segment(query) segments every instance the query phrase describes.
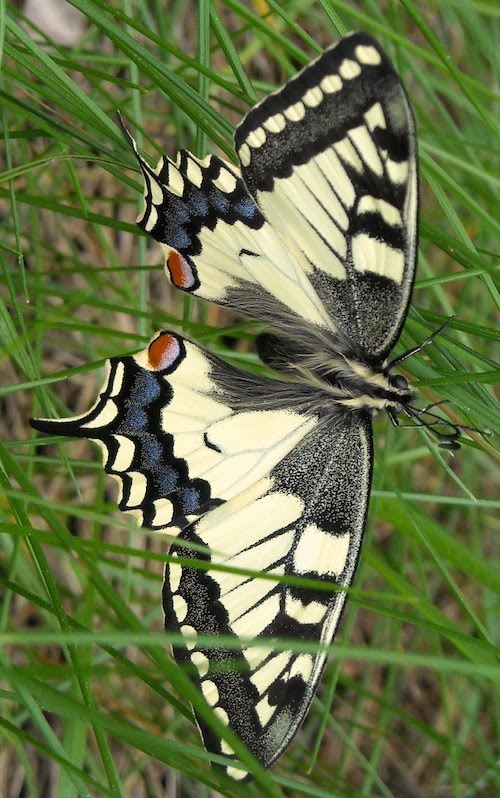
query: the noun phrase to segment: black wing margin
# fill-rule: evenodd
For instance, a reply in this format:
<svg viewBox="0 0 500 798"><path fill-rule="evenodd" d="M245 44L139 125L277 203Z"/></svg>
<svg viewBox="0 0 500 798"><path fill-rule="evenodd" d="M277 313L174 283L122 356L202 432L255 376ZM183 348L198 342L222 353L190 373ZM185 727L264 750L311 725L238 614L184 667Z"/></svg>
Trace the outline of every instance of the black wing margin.
<svg viewBox="0 0 500 798"><path fill-rule="evenodd" d="M364 33L355 33L343 39L251 111L236 130L235 143L246 185L271 225L312 268L311 281L335 322L366 358L383 359L395 343L407 313L414 278L417 241L417 151L413 115L399 77L374 38Z"/></svg>

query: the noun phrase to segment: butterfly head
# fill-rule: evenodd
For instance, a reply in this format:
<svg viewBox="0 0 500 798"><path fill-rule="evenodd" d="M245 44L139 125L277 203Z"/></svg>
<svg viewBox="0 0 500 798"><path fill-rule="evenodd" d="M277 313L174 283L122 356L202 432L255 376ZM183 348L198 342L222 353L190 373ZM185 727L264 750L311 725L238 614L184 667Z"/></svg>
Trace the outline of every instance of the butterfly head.
<svg viewBox="0 0 500 798"><path fill-rule="evenodd" d="M414 396L414 390L410 387L406 378L400 374L388 374L386 375L389 387L389 402L388 406L394 409L395 413L404 412L405 406L411 402Z"/></svg>
<svg viewBox="0 0 500 798"><path fill-rule="evenodd" d="M409 387L407 379L403 375L399 374L392 375L392 373L389 377L389 382L391 386L398 391L405 392L409 392Z"/></svg>
<svg viewBox="0 0 500 798"><path fill-rule="evenodd" d="M459 440L463 431L475 431L484 435L489 432L456 423L436 411L445 401L433 402L421 408L414 404L415 392L404 375L390 371L394 363L387 363L381 368L354 360L346 359L350 375L350 383L343 374L344 391L349 386L349 396L336 399L337 403L351 410L363 410L374 413L385 409L395 427L407 426L425 428L437 441L440 448L454 451L460 448ZM410 423L405 423L404 418L410 419Z"/></svg>
<svg viewBox="0 0 500 798"><path fill-rule="evenodd" d="M442 403L433 403L422 408L412 405L415 393L404 376L400 374L392 374L386 371L387 379L391 389L391 397L387 402L385 408L394 426L410 426L425 427L438 441L440 447L452 450L457 450L460 446L457 440L460 436L460 427L432 411ZM400 421L401 415L412 420L412 425L407 425Z"/></svg>

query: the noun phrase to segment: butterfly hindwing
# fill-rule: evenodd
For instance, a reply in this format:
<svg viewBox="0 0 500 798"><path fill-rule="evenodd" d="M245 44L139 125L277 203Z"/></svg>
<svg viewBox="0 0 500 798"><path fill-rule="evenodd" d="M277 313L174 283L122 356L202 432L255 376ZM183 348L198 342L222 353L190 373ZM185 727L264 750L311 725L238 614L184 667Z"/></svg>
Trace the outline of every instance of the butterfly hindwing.
<svg viewBox="0 0 500 798"><path fill-rule="evenodd" d="M334 321L348 339L367 357L383 360L397 338L406 314L414 278L417 233L417 181L416 142L413 115L398 75L376 41L365 33L356 33L346 37L249 112L236 131L235 142L245 183L274 230L281 236L298 261L307 263L309 278Z"/></svg>
<svg viewBox="0 0 500 798"><path fill-rule="evenodd" d="M176 659L188 665L192 676L220 720L229 725L266 767L276 760L296 733L310 705L325 662L325 652L303 653L276 648L276 640L314 641L328 646L335 633L346 596L339 588L351 585L361 543L369 494L372 456L370 420L368 414L339 417L333 425L318 425L262 479L225 504L213 509L182 531L171 551L173 558L165 571L164 604L167 629L185 635L186 645L175 648ZM232 751L213 731L201 715L197 718L207 747L212 752L232 755ZM235 648L228 648L196 638L200 635L233 637ZM280 582L279 578L302 577L322 583L318 588ZM231 766L228 772L237 779L246 773Z"/></svg>
<svg viewBox="0 0 500 798"><path fill-rule="evenodd" d="M184 150L180 152L177 164L166 157L161 158L156 169L152 169L138 153L134 140L127 133L143 173L145 184L145 205L137 224L161 244L165 256L166 270L174 286L195 295L227 305L267 323L276 325L278 316L290 315L324 327L333 326L324 307L300 264L296 262L283 241L267 221L251 196L237 169L216 156L201 160Z"/></svg>
<svg viewBox="0 0 500 798"><path fill-rule="evenodd" d="M297 409L290 408L290 389L285 384L257 377L230 366L176 333L166 331L156 335L147 349L134 355L109 360L107 377L94 406L86 413L73 419L32 421L34 428L49 433L88 438L99 444L102 450L105 470L119 483L119 508L137 515L141 523L155 530L185 526L189 521L238 494L263 476L299 442L318 423L314 416L300 411L307 403L308 393L293 392Z"/></svg>

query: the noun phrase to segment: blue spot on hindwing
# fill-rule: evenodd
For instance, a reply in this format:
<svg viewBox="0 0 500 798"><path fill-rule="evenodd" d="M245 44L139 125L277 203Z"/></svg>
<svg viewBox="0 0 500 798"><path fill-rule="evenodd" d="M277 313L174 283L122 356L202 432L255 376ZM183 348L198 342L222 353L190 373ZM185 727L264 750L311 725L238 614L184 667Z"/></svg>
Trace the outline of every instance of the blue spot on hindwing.
<svg viewBox="0 0 500 798"><path fill-rule="evenodd" d="M205 195L198 190L195 192L193 192L190 198L190 205L194 213L198 217L205 218L209 212L209 207L207 199Z"/></svg>
<svg viewBox="0 0 500 798"><path fill-rule="evenodd" d="M142 443L142 458L145 464L151 469L160 462L163 465L162 457L163 453L162 447L157 437L150 434L148 434L144 439Z"/></svg>
<svg viewBox="0 0 500 798"><path fill-rule="evenodd" d="M230 206L230 202L229 198L218 189L214 187L210 190L209 196L211 205L218 213L222 215L228 212Z"/></svg>
<svg viewBox="0 0 500 798"><path fill-rule="evenodd" d="M234 204L234 209L236 214L245 218L253 218L256 214L257 209L254 202L249 196L244 196Z"/></svg>
<svg viewBox="0 0 500 798"><path fill-rule="evenodd" d="M157 376L153 373L144 370L138 373L130 390L129 404L134 404L143 407L157 400L160 394L160 387Z"/></svg>
<svg viewBox="0 0 500 798"><path fill-rule="evenodd" d="M187 515L195 513L201 507L201 498L200 493L196 488L187 486L179 490L179 498L180 498L184 513Z"/></svg>

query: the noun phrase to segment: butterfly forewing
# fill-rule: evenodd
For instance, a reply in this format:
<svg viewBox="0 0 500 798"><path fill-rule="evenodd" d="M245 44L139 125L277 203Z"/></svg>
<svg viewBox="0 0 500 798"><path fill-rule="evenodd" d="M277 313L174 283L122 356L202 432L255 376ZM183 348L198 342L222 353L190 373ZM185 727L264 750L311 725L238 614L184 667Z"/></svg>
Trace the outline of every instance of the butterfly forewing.
<svg viewBox="0 0 500 798"><path fill-rule="evenodd" d="M317 642L319 647L329 645L335 633L346 596L339 588L348 586L352 581L363 533L371 476L371 423L368 414L339 418L334 426L318 425L284 458L265 477L222 506L213 509L183 531L172 549L173 561L167 566L164 593L164 605L167 629L184 634L187 645L175 649L176 659L188 665L192 676L220 720L231 727L266 767L273 763L296 733L310 704L325 662L325 651L302 653L293 650L293 642ZM230 748L221 741L201 714L198 720L208 750L233 756ZM227 648L205 638L222 635L233 639L235 647ZM285 582L288 576L315 581L306 586ZM244 771L229 766L230 776L244 778ZM276 641L290 640L291 648L276 647ZM346 463L345 451L351 453Z"/></svg>
<svg viewBox="0 0 500 798"><path fill-rule="evenodd" d="M414 276L417 233L417 183L416 144L413 115L398 76L376 41L366 34L356 33L342 40L250 112L236 130L235 141L244 179L258 206L307 273L314 288L345 337L368 358L383 360L396 341L407 311Z"/></svg>

